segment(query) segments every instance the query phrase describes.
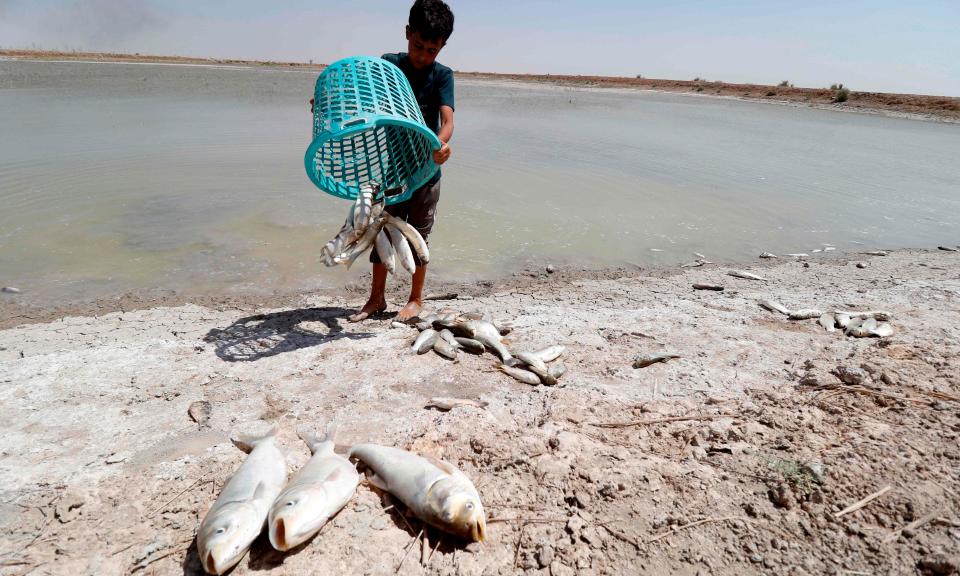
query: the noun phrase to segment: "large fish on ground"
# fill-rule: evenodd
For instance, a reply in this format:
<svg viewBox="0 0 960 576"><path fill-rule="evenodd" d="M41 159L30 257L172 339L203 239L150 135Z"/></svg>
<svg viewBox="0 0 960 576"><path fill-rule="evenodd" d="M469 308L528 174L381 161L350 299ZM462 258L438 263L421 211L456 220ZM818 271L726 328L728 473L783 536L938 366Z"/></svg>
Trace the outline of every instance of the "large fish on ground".
<svg viewBox="0 0 960 576"><path fill-rule="evenodd" d="M458 325L467 337L478 341L495 352L501 359L501 361L505 363L513 357L502 343L500 331L492 323L481 320L468 320Z"/></svg>
<svg viewBox="0 0 960 576"><path fill-rule="evenodd" d="M198 530L196 540L199 557L205 571L217 575L223 574L239 562L262 531L271 505L284 486L287 478L287 470L284 457L275 444L276 427L261 437L243 437L232 440L236 446L249 454L243 463L223 487L216 501L206 514Z"/></svg>
<svg viewBox="0 0 960 576"><path fill-rule="evenodd" d="M331 517L344 507L356 491L360 478L353 464L345 457L334 452L334 441L330 432L325 438L319 438L307 432L301 432L300 436L311 450L312 457L300 470L274 502L268 517L269 539L274 548L281 551L287 551L307 541L317 533Z"/></svg>
<svg viewBox="0 0 960 576"><path fill-rule="evenodd" d="M450 463L442 460L420 456L404 450L373 444L358 444L350 449L349 456L363 462L372 472L366 475L371 484L393 495L421 520L437 528L471 541L483 541L485 537L486 523L484 511L478 492L468 477Z"/></svg>

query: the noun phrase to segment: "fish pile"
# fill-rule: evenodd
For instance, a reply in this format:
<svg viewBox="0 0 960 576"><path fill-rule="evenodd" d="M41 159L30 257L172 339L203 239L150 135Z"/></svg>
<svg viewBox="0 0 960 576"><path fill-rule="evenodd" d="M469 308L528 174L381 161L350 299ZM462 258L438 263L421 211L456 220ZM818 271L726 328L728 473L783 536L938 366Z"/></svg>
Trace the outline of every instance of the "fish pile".
<svg viewBox="0 0 960 576"><path fill-rule="evenodd" d="M204 571L217 575L224 574L238 564L267 525L270 544L279 551L288 551L311 539L353 497L360 482L360 475L348 457L362 462L371 472L366 477L372 485L397 497L416 516L427 524L470 541L481 541L485 539L486 519L478 491L468 477L449 462L421 456L400 449L372 444L359 444L350 448L346 457L335 452L332 431L322 438L303 432L299 434L313 453L310 459L287 484L287 466L283 455L275 444L276 427L263 436L232 440L236 446L248 453L247 458L226 483L201 523L196 536L198 554Z"/></svg>
<svg viewBox="0 0 960 576"><path fill-rule="evenodd" d="M424 354L432 350L439 355L454 362L458 362L460 351L480 355L489 350L501 360L498 367L501 371L519 381L532 385L554 385L566 372L566 366L561 362L554 362L566 352L565 347L557 345L548 347L541 350L512 353L507 349L502 337L510 333L512 329L509 325L502 324L490 317L479 312L458 313L454 310L447 309L423 317L415 324L420 332L412 344L411 351L417 354Z"/></svg>
<svg viewBox="0 0 960 576"><path fill-rule="evenodd" d="M825 312L815 309L801 309L792 311L772 300L760 300L759 305L768 310L786 315L790 320L798 320L817 319L819 324L828 332L833 332L839 329L843 330L845 335L859 338L868 337L888 337L893 335L893 329L888 322L892 316L889 312L881 311L872 311L860 312L839 310L832 312Z"/></svg>
<svg viewBox="0 0 960 576"><path fill-rule="evenodd" d="M385 211L384 197L379 195L379 187L375 185L368 185L363 187L337 235L322 248L319 256L327 267L343 264L349 269L356 260L369 249L374 248L382 262L390 273L394 274L398 264L413 275L416 269L415 252L423 264L429 263L429 250L426 242L417 230L406 222L393 216Z"/></svg>

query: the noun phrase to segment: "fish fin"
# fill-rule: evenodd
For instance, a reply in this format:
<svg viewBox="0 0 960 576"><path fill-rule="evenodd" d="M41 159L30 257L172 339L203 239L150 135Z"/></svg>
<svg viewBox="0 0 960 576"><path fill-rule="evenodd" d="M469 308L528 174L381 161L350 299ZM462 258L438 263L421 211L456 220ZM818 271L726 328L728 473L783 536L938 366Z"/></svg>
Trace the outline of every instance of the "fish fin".
<svg viewBox="0 0 960 576"><path fill-rule="evenodd" d="M369 483L382 491L389 492L387 482L376 474L369 470L366 475L366 479Z"/></svg>
<svg viewBox="0 0 960 576"><path fill-rule="evenodd" d="M435 458L427 456L423 456L425 459L438 468L447 473L452 475L457 473L458 471L453 465L445 461Z"/></svg>
<svg viewBox="0 0 960 576"><path fill-rule="evenodd" d="M257 485L253 495L251 499L253 501L261 500L267 496L267 488L265 483L262 481L257 484Z"/></svg>
<svg viewBox="0 0 960 576"><path fill-rule="evenodd" d="M273 425L265 434L259 435L253 435L241 434L231 438L231 442L238 448L247 453L249 453L260 443L266 441L272 441L275 437L278 431L277 425Z"/></svg>

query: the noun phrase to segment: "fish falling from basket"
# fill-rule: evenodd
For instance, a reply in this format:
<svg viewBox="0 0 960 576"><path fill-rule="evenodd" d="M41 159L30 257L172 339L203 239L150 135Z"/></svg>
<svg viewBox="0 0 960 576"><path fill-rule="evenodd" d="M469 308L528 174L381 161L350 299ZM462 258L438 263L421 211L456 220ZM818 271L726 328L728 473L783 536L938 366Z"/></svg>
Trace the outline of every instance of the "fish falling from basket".
<svg viewBox="0 0 960 576"><path fill-rule="evenodd" d="M370 184L361 188L360 193L348 213L344 223L338 234L321 249L321 257L325 265L329 267L345 263L348 269L360 256L372 248L376 250L381 261L390 273L395 273L397 263L413 275L416 269L415 252L423 264L429 263L429 250L427 244L418 231L406 222L395 217L384 210L385 205L383 196L379 194L379 185Z"/></svg>

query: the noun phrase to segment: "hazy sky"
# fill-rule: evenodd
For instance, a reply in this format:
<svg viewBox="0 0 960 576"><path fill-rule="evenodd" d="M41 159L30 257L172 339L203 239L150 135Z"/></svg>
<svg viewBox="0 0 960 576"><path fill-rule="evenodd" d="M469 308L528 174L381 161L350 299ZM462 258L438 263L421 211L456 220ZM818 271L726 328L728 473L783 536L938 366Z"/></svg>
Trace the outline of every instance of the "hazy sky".
<svg viewBox="0 0 960 576"><path fill-rule="evenodd" d="M457 19L454 35L439 60L458 70L481 71L621 75L687 79L697 76L724 81L770 83L788 80L800 86L820 87L841 81L853 89L960 95L960 0L808 0L804 1L756 0L450 0ZM0 0L0 46L113 51L216 57L328 62L350 55L404 50L404 27L410 2L402 0L86 0Z"/></svg>

